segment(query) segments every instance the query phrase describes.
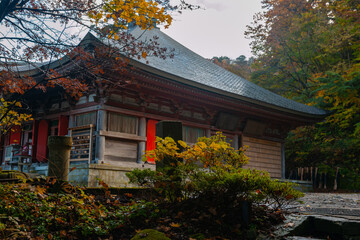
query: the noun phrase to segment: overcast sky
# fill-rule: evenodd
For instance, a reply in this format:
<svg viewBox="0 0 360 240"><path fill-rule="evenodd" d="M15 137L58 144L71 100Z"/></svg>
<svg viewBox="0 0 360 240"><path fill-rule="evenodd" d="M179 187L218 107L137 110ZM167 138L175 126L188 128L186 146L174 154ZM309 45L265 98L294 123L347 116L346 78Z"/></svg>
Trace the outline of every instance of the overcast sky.
<svg viewBox="0 0 360 240"><path fill-rule="evenodd" d="M171 37L200 55L206 58L210 58L214 56L227 56L234 59L241 55L251 57L251 50L249 44L251 40L245 39L244 33L246 26L252 22L252 18L255 13L261 11L261 0L187 0L186 2L202 6L206 10L185 11L180 15L174 15L174 20L170 28L163 31Z"/></svg>

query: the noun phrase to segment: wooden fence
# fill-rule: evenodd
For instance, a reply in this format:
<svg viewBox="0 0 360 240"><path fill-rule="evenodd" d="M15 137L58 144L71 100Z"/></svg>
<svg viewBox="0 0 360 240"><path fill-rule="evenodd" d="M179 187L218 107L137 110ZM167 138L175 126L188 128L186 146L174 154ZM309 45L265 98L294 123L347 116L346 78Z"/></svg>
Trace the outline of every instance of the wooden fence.
<svg viewBox="0 0 360 240"><path fill-rule="evenodd" d="M307 181L311 181L313 185L314 188L323 189L329 189L330 186L333 190L337 190L338 186L339 174L339 167L336 167L335 172L335 176L330 177L327 173L323 173L319 172L319 168L317 167L300 167L295 169L288 171L287 174L287 178L293 180ZM332 183L333 180L333 185Z"/></svg>

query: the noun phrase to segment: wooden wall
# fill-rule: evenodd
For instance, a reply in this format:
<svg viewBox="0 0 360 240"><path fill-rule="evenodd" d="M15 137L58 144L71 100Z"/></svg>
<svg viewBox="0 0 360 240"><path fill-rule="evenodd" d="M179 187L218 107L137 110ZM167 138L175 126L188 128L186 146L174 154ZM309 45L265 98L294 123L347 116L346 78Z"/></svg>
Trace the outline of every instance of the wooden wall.
<svg viewBox="0 0 360 240"><path fill-rule="evenodd" d="M117 166L127 166L131 167L132 165L136 164L137 158L137 143L133 141L129 141L109 138L106 138L105 143L105 152L104 157L105 163L110 164Z"/></svg>
<svg viewBox="0 0 360 240"><path fill-rule="evenodd" d="M260 170L265 170L269 172L271 177L277 178L281 178L281 143L272 141L243 136L242 141L243 146L247 146L249 147L245 154L249 157L249 163L243 167L246 168L254 168Z"/></svg>

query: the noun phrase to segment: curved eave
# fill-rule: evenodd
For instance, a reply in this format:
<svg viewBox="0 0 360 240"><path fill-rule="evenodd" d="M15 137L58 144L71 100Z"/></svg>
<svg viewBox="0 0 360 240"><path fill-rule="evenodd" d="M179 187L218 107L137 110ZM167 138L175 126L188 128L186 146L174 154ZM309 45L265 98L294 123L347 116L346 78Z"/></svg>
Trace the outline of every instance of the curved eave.
<svg viewBox="0 0 360 240"><path fill-rule="evenodd" d="M26 76L33 77L39 75L41 75L46 68L51 69L55 69L62 66L66 65L70 60L71 59L67 56L65 56L61 58L47 64L42 65L38 67L34 67L31 69L26 70L22 71L17 71L17 73L21 76Z"/></svg>
<svg viewBox="0 0 360 240"><path fill-rule="evenodd" d="M264 102L254 99L249 98L233 93L229 92L216 88L190 80L183 78L161 70L143 63L137 61L130 58L130 64L135 67L152 74L155 74L173 81L204 90L232 98L256 105L260 107L279 111L285 114L291 114L303 117L304 118L310 118L316 121L322 120L328 113L320 114L315 114L307 113L286 108L278 106Z"/></svg>
<svg viewBox="0 0 360 240"><path fill-rule="evenodd" d="M17 71L20 75L25 76L35 76L39 74L42 74L42 70L46 68L51 69L55 69L65 65L71 60L69 56L67 55L66 55L58 59L48 63L46 63L38 67L33 66L29 64L29 69L27 70L21 71ZM82 46L86 47L87 45L94 44L98 45L103 44L93 35L92 35L89 31L81 41L78 46Z"/></svg>

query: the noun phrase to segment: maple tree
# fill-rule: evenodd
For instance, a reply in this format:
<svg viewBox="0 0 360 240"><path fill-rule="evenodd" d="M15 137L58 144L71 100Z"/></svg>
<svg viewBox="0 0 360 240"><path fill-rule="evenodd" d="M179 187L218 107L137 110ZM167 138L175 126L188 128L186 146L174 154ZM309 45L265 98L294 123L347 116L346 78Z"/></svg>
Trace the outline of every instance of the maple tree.
<svg viewBox="0 0 360 240"><path fill-rule="evenodd" d="M152 1L142 0L105 0L101 1L89 0L78 0L74 1L60 0L39 1L35 0L0 0L0 24L3 29L0 36L0 86L2 100L0 104L1 111L0 120L0 126L1 132L12 127L13 123L18 124L23 121L30 119L30 110L22 102L28 92L37 89L45 90L50 87L61 87L70 98L78 99L84 92L101 85L98 80L94 86L89 85L84 80L84 71L93 79L109 81L104 76L104 72L92 54L84 54L84 49L78 46L81 33L90 29L100 38L106 38L117 43L118 49L95 49L97 56L108 59L107 67L116 65L118 70L127 63L119 55L127 57L146 57L151 54L164 57L164 50L159 47L155 41L148 43L136 43L135 38L130 36L126 30L128 25L132 23L144 29L151 29L156 24L164 24L167 28L171 23L172 18L169 12L174 11L180 11L187 8L193 9L193 6L181 1L179 5L172 6L168 0L156 0ZM50 62L65 56L82 67L69 72L57 72L46 65L46 61ZM42 76L40 80L20 73L23 68L33 68L38 70Z"/></svg>
<svg viewBox="0 0 360 240"><path fill-rule="evenodd" d="M339 167L342 175L348 175L351 169L358 171L360 164L356 157L358 155L360 130L359 121L360 108L359 81L360 66L359 62L360 52L360 22L358 1L348 0L315 0L311 1L301 0L266 0L262 1L265 11L255 15L253 24L248 27L247 36L252 39L252 49L257 58L253 66L252 81L279 94L302 102L306 104L317 106L330 111L324 122L308 127L298 129L289 136L287 156L299 166L320 166L324 172L331 172L330 168ZM293 147L295 142L297 147Z"/></svg>

